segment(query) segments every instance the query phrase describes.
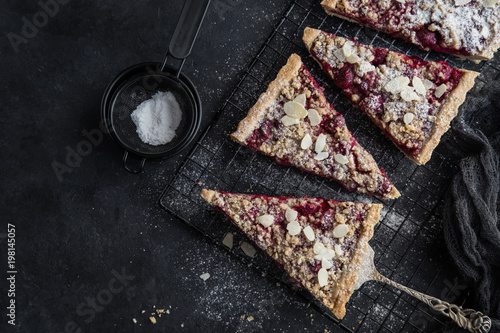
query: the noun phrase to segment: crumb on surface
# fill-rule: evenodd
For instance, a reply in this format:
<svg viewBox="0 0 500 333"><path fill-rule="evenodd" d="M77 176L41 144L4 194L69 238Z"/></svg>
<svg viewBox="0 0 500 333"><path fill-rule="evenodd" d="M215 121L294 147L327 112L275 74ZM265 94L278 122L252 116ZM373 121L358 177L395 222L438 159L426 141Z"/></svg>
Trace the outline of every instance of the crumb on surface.
<svg viewBox="0 0 500 333"><path fill-rule="evenodd" d="M137 323L137 319L136 318L132 318L133 323L136 324Z"/></svg>
<svg viewBox="0 0 500 333"><path fill-rule="evenodd" d="M254 317L253 316L249 316L247 319L248 322L250 322L254 320Z"/></svg>
<svg viewBox="0 0 500 333"><path fill-rule="evenodd" d="M149 320L152 322L150 323L156 324L156 318L154 316L150 316L152 317L149 317Z"/></svg>

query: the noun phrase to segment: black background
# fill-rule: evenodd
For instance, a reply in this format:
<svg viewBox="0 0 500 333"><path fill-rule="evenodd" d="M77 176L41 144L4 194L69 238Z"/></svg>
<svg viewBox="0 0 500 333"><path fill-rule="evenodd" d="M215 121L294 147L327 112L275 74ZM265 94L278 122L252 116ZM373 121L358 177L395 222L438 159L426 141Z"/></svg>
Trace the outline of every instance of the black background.
<svg viewBox="0 0 500 333"><path fill-rule="evenodd" d="M162 190L186 155L147 164L143 173L136 175L128 174L121 165L122 152L107 139L97 141L90 151L58 178L53 168L54 162L67 165L68 150L77 150L87 139L83 133L98 129L100 100L106 86L121 70L137 63L162 60L182 7L183 1L120 1L112 0L68 1L43 23L40 5L34 0L1 0L0 15L1 153L1 223L0 227L1 317L0 331L31 332L108 332L112 331L213 332L229 331L306 332L333 330L331 323L282 289L229 256L159 208L158 200ZM184 65L184 72L198 88L203 104L203 120L201 129L205 128L268 35L289 6L289 0L265 1L213 0L192 53ZM7 325L6 242L8 222L14 224L16 231L16 327ZM33 22L34 17L42 20L38 31L22 31L26 21ZM148 318L155 308L169 310L153 325ZM124 272L129 278L123 286L114 280L116 274ZM26 39L15 47L9 39L14 34ZM94 298L106 303L92 311L89 305ZM211 276L206 282L198 277L207 271Z"/></svg>

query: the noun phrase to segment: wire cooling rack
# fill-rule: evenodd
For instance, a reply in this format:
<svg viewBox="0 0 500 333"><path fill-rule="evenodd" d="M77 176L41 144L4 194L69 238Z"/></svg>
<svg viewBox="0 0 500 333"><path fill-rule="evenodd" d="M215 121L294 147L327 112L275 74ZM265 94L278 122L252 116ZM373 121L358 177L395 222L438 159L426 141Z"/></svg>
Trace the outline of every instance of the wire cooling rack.
<svg viewBox="0 0 500 333"><path fill-rule="evenodd" d="M326 15L317 0L295 0L252 61L241 79L161 195L160 206L266 276L287 286L291 293L330 319L338 328L347 332L433 332L439 330L447 319L411 297L391 287L370 281L353 294L347 305L347 315L340 321L308 293L292 283L284 272L259 249L253 257L246 255L241 247L242 242L252 243L221 214L214 211L200 196L201 188L253 194L321 197L362 202L379 202L384 205L381 220L376 226L374 237L370 242L376 253L375 265L382 274L407 286L456 304L462 304L467 296L466 285L458 279L454 268L448 258L441 230L443 197L457 168L457 161L448 155L443 143L437 148L430 161L425 166L418 166L403 156L367 117L353 107L340 90L335 87L308 54L300 39L306 26L324 30L342 36L356 37L361 42L398 51L428 60L445 60L454 66L483 72L469 95L477 94L485 83L499 76L500 70L483 62L481 65L460 61L440 53L423 51L409 44L355 24ZM278 165L265 156L231 141L229 135L284 65L291 53L297 53L320 85L324 87L327 99L346 119L348 127L361 144L372 154L402 194L397 200L385 201L355 193L349 193L336 183L301 171L292 167ZM234 234L233 247L229 248L221 243L228 233ZM451 129L443 138L444 142L454 133Z"/></svg>

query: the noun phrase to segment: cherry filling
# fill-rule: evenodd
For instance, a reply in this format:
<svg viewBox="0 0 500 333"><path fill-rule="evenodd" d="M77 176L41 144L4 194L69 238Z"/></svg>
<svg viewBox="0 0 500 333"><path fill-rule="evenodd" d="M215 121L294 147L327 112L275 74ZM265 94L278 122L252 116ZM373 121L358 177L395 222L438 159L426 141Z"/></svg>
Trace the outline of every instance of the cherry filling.
<svg viewBox="0 0 500 333"><path fill-rule="evenodd" d="M322 49L316 49L313 47L310 51L312 55L322 64L323 69L355 104L364 112L376 118L380 119L383 108L383 104L390 94L383 92L375 92L377 81L376 73L374 71L366 73L359 84L354 81L355 74L353 67L354 65L346 62L341 69L332 66L328 63ZM441 102L447 98L449 92L455 89L463 75L461 71L448 65L445 61L439 61L432 63L427 62L417 57L411 57L401 54L407 67L403 74L411 80L416 73L419 73L422 68L427 72L434 71L434 77L432 81L435 85L434 89L442 84L448 85L447 93L438 98L434 95L435 89L428 94L427 100L431 106L429 110L429 115L435 115L440 109L440 105L435 105L436 101ZM423 141L411 139L398 144L407 154L415 156L419 154L423 145ZM387 55L389 50L381 48L370 48L374 58L371 64L375 66L379 66L383 64L387 64ZM430 135L432 124L426 122L421 130L426 138ZM385 182L380 190L383 193L390 188L391 182ZM429 34L425 35L427 42L432 42L436 37ZM324 33L334 38L337 38L334 34ZM388 133L382 128L387 136L391 137L390 133ZM352 40L356 44L360 45L356 40ZM421 32L422 37L427 33ZM356 98L352 97L357 94Z"/></svg>

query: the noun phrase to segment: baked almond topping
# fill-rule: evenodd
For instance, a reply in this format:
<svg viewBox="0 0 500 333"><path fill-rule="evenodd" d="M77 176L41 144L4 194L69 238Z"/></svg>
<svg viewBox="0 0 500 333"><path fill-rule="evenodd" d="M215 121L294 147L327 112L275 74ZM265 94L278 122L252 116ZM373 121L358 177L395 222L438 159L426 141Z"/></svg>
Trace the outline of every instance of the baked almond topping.
<svg viewBox="0 0 500 333"><path fill-rule="evenodd" d="M289 126L299 124L299 119L290 117L291 116L286 115L285 116L281 118L281 122L286 126L288 127Z"/></svg>
<svg viewBox="0 0 500 333"><path fill-rule="evenodd" d="M321 117L318 112L314 109L309 109L308 112L308 116L311 126L317 126L321 121L322 120Z"/></svg>
<svg viewBox="0 0 500 333"><path fill-rule="evenodd" d="M307 116L307 112L304 107L304 106L294 101L290 101L284 104L284 110L286 114L287 115L293 118L299 119L304 118Z"/></svg>
<svg viewBox="0 0 500 333"><path fill-rule="evenodd" d="M327 138L325 134L320 134L316 140L315 147L315 152L319 154L320 153L323 151L326 145L326 138Z"/></svg>
<svg viewBox="0 0 500 333"><path fill-rule="evenodd" d="M298 215L298 213L297 211L292 209L288 207L285 213L285 217L288 222L292 222L296 220Z"/></svg>
<svg viewBox="0 0 500 333"><path fill-rule="evenodd" d="M304 94L300 94L294 99L294 103L295 102L299 104L304 107L305 107L306 101L306 95Z"/></svg>
<svg viewBox="0 0 500 333"><path fill-rule="evenodd" d="M346 236L349 231L349 227L345 224L340 224L336 226L333 231L333 236L336 238L340 238Z"/></svg>
<svg viewBox="0 0 500 333"><path fill-rule="evenodd" d="M312 146L312 142L313 144L311 136L308 134L306 134L303 138L301 142L301 148L303 149L307 149Z"/></svg>
<svg viewBox="0 0 500 333"><path fill-rule="evenodd" d="M299 223L296 220L289 223L288 223L287 227L288 233L292 236L298 235L301 232L302 228Z"/></svg>
<svg viewBox="0 0 500 333"><path fill-rule="evenodd" d="M321 268L318 273L318 282L320 287L323 287L327 285L328 283L328 273L326 269L325 268Z"/></svg>
<svg viewBox="0 0 500 333"><path fill-rule="evenodd" d="M258 216L257 220L260 224L267 228L267 227L271 226L274 222L274 217L271 215L263 215L259 217Z"/></svg>
<svg viewBox="0 0 500 333"><path fill-rule="evenodd" d="M340 164L344 165L348 163L349 161L347 157L343 155L339 154L335 154L334 157L335 161Z"/></svg>
<svg viewBox="0 0 500 333"><path fill-rule="evenodd" d="M306 226L303 230L303 232L305 236L309 241L313 241L315 239L315 235L314 231L310 226Z"/></svg>

